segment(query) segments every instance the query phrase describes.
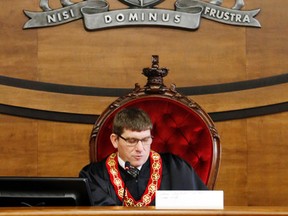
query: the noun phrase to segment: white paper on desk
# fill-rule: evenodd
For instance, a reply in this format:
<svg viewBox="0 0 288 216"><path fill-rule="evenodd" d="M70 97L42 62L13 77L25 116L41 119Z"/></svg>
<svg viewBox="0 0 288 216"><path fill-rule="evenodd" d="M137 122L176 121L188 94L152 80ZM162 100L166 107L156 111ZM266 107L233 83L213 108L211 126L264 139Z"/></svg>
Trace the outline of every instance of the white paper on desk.
<svg viewBox="0 0 288 216"><path fill-rule="evenodd" d="M183 191L179 190L156 190L155 205L156 209L224 209L224 195L223 191L217 190L188 190Z"/></svg>

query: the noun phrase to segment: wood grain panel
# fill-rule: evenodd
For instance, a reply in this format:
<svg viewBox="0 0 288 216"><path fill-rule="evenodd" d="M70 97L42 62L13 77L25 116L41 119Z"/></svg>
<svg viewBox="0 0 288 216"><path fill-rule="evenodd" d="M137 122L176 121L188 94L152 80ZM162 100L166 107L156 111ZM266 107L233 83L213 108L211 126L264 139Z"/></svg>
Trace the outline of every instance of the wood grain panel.
<svg viewBox="0 0 288 216"><path fill-rule="evenodd" d="M38 91L9 87L0 85L0 90L3 95L0 102L4 104L29 108L42 110L73 113L86 114L101 114L107 106L114 101L117 97L109 97L87 96L64 94L59 94L55 93ZM288 89L288 84L277 85L263 88L259 88L248 90L215 94L188 96L202 106L206 112L216 112L241 109L262 106L284 102L288 101L288 94L283 94L283 89Z"/></svg>
<svg viewBox="0 0 288 216"><path fill-rule="evenodd" d="M234 110L241 109L258 106L263 106L265 105L288 101L288 94L283 94L283 90L288 88L288 84L279 85L262 88L253 89L249 90L232 92L219 94L195 96L191 97L204 108L208 112L214 112L228 110Z"/></svg>
<svg viewBox="0 0 288 216"><path fill-rule="evenodd" d="M168 78L168 82L172 80L180 86L185 86L201 84L207 84L225 82L240 80L245 80L246 74L242 72L245 68L244 31L241 29L233 29L225 33L225 38L229 37L241 41L237 46L230 40L222 40L224 30L222 24L217 28L209 28L210 32L206 30L205 32L189 32L177 31L169 29L157 29L149 27L137 30L129 28L107 30L96 32L83 32L82 28L76 22L68 25L62 26L57 29L46 29L39 34L39 65L41 81L56 83L68 83L74 85L85 85L101 87L126 87L130 80L138 82L141 81L141 74L142 68L151 66L150 59L151 55L156 54L160 55L160 66L167 67L171 72ZM113 52L109 52L109 47L113 47ZM57 37L49 37L48 34L51 34ZM115 76L119 79L110 79ZM224 67L227 72L222 72ZM69 40L62 40L65 38L69 38ZM162 36L159 41L159 34ZM216 36L211 37L212 33Z"/></svg>
<svg viewBox="0 0 288 216"><path fill-rule="evenodd" d="M272 74L287 72L288 64L287 60L288 48L287 38L286 35L288 34L287 1L281 0L275 2L258 0L253 1L253 7L257 6L262 9L259 15L259 19L262 24L262 29L247 29L247 73L250 78L254 78L264 76L268 76Z"/></svg>
<svg viewBox="0 0 288 216"><path fill-rule="evenodd" d="M28 119L23 119L15 117L0 115L0 175L3 176L27 176L37 176L37 172L38 166L37 162L38 156L38 132L37 121Z"/></svg>
<svg viewBox="0 0 288 216"><path fill-rule="evenodd" d="M42 29L39 33L39 69L41 81L56 83L66 83L78 85L86 85L102 87L128 87L127 85L129 80L138 81L143 67L147 67L151 64L150 59L151 55L156 54L160 55L160 65L168 68L174 73L170 79L182 86L213 83L221 80L225 82L245 79L246 75L243 71L245 68L245 29L232 27L203 20L203 27L196 32L162 28L147 27L141 28L120 28L88 32L83 29L83 23L78 21L53 28ZM165 5L169 3L170 7L174 5L174 1L168 1ZM235 39L239 42L237 44L233 43ZM225 67L226 73L222 72ZM116 80L111 78L117 76ZM111 7L114 3L115 2L111 2Z"/></svg>
<svg viewBox="0 0 288 216"><path fill-rule="evenodd" d="M215 189L224 190L224 201L225 205L233 205L237 203L240 205L247 205L247 152L247 140L245 139L247 126L246 124L246 120L236 120L238 121L220 122L216 123L216 127L220 135L221 140L222 152L220 169L218 178Z"/></svg>
<svg viewBox="0 0 288 216"><path fill-rule="evenodd" d="M89 139L92 128L92 126L88 125L69 124L61 123L47 122L41 121L43 122L39 122L39 126L38 155L39 153L38 162L38 176L78 176L80 169L89 162Z"/></svg>
<svg viewBox="0 0 288 216"><path fill-rule="evenodd" d="M1 103L29 108L42 110L62 112L86 114L98 114L102 112L108 105L116 99L116 98L111 97L83 96L65 94L61 94L29 90L22 89L10 87L6 87L0 86L0 92L1 90L4 96L0 99Z"/></svg>
<svg viewBox="0 0 288 216"><path fill-rule="evenodd" d="M0 1L0 8L1 11L0 16L0 27L1 25L0 34L0 73L4 75L8 75L14 77L23 77L27 79L36 80L37 68L37 58L38 52L37 48L38 40L38 35L37 31L23 31L22 27L26 19L25 15L23 13L23 9L35 5L32 1L27 0L25 1L10 0L8 1Z"/></svg>
<svg viewBox="0 0 288 216"><path fill-rule="evenodd" d="M247 155L248 163L248 195L249 205L279 205L287 206L288 204L287 196L288 180L288 156L287 158L288 148L287 138L288 130L288 112L280 114L267 116L266 117L252 118L247 120L247 141L249 150Z"/></svg>

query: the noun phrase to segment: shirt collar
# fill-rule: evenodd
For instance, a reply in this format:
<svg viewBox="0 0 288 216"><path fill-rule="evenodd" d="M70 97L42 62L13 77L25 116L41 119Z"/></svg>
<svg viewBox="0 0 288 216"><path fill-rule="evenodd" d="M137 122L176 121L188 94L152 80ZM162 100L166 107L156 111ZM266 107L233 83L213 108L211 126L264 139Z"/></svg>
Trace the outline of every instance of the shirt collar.
<svg viewBox="0 0 288 216"><path fill-rule="evenodd" d="M117 154L118 160L119 165L124 169L125 169L125 161L123 160L122 159L119 155L120 154ZM136 167L139 171L140 169L141 171L142 165L138 167Z"/></svg>

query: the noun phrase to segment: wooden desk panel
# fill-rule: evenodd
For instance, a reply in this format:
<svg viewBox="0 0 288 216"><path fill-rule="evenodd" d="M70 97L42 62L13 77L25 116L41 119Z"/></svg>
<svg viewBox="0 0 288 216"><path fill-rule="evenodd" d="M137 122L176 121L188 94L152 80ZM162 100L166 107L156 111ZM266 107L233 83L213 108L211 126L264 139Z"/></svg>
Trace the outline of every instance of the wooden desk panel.
<svg viewBox="0 0 288 216"><path fill-rule="evenodd" d="M163 215L167 216L171 215L176 216L200 216L223 215L244 216L248 215L259 216L267 215L269 216L280 215L284 215L288 216L288 207L279 206L267 207L253 207L241 206L235 207L230 206L223 209L225 210L163 210L155 209L155 207L137 208L115 207L54 207L40 207L8 208L0 208L0 216L14 216L18 215L25 216L70 216L89 216L93 215L98 216L98 215L105 216L113 216L115 215L120 216L135 215L139 216L144 215Z"/></svg>

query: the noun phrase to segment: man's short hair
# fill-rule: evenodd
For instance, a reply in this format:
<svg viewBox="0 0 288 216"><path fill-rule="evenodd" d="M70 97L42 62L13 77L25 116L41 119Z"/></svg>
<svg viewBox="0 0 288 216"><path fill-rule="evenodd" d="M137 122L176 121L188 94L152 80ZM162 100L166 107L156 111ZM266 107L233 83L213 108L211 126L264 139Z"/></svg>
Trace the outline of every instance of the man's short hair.
<svg viewBox="0 0 288 216"><path fill-rule="evenodd" d="M125 108L117 113L114 118L113 123L113 133L120 135L124 132L124 129L134 131L138 131L151 130L153 126L150 118L148 114L144 111L138 108Z"/></svg>

